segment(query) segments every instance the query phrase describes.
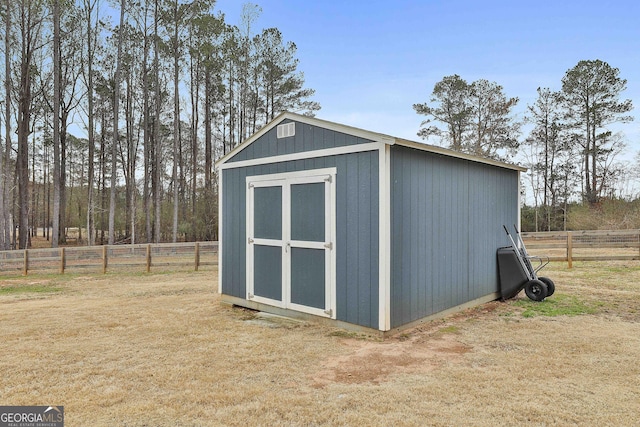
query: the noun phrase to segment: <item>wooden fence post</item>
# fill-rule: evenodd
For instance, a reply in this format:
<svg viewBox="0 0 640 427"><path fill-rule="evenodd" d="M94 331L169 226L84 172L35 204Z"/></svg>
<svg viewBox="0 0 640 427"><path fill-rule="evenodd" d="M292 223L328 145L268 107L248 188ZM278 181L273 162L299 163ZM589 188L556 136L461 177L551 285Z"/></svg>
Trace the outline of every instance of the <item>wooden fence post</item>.
<svg viewBox="0 0 640 427"><path fill-rule="evenodd" d="M195 245L195 271L198 271L200 262L200 249L199 242L196 242Z"/></svg>
<svg viewBox="0 0 640 427"><path fill-rule="evenodd" d="M571 269L572 267L572 258L573 244L572 233L571 231L567 231L567 256L568 268Z"/></svg>
<svg viewBox="0 0 640 427"><path fill-rule="evenodd" d="M66 265L65 250L64 246L63 248L62 246L60 249L60 274L64 274Z"/></svg>
<svg viewBox="0 0 640 427"><path fill-rule="evenodd" d="M28 275L28 259L29 261L28 249L24 249L24 254L23 252L24 257L23 270L23 274L24 276Z"/></svg>
<svg viewBox="0 0 640 427"><path fill-rule="evenodd" d="M151 268L151 244L147 244L146 251L146 272L149 273Z"/></svg>
<svg viewBox="0 0 640 427"><path fill-rule="evenodd" d="M104 245L103 247L102 260L102 266L103 274L106 274L107 270L108 262L107 253L108 255L108 249L107 245Z"/></svg>

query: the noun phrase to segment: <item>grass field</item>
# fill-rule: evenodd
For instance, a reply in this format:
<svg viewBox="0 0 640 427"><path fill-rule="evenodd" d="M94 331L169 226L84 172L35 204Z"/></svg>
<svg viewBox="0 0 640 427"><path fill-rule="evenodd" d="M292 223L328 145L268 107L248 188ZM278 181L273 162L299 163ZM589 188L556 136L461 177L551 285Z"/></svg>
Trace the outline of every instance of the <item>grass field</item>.
<svg viewBox="0 0 640 427"><path fill-rule="evenodd" d="M0 280L0 405L65 405L66 426L319 426L332 425L467 426L527 425L634 426L640 424L640 262L612 262L606 263L575 263L572 270L557 262L543 272L556 281L557 294L542 303L533 303L521 296L506 303L493 302L401 333L385 340L317 325L261 315L248 310L221 305L215 289L217 273L127 274L10 277Z"/></svg>

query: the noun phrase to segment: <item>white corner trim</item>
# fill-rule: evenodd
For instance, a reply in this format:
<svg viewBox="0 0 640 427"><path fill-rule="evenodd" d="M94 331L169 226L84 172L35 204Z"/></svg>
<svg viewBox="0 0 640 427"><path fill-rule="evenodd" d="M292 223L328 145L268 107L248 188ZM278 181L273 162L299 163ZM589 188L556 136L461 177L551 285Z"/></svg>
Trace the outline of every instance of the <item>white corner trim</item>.
<svg viewBox="0 0 640 427"><path fill-rule="evenodd" d="M521 205L522 201L521 182L521 171L518 171L517 182L517 190L518 194L517 199L517 222L518 230L522 231L521 220Z"/></svg>
<svg viewBox="0 0 640 427"><path fill-rule="evenodd" d="M220 170L218 174L218 242L218 292L221 296L223 290L222 286L223 256L223 233L222 221L223 205L223 172Z"/></svg>
<svg viewBox="0 0 640 427"><path fill-rule="evenodd" d="M381 331L387 331L391 329L391 306L391 269L390 264L391 256L390 252L391 244L391 234L390 211L391 199L390 146L384 144L379 151L379 329Z"/></svg>

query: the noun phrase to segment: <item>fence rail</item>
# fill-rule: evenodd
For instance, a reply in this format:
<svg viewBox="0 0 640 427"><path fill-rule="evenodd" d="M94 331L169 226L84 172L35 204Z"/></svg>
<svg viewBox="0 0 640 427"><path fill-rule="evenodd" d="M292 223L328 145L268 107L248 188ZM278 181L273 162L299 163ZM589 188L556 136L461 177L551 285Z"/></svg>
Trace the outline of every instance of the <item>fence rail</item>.
<svg viewBox="0 0 640 427"><path fill-rule="evenodd" d="M68 271L83 271L88 270L105 273L109 270L113 270L125 268L148 272L152 270L157 271L188 269L197 271L204 266L216 266L218 259L218 242L192 242L186 243L113 245L82 247L64 247L53 249L34 249L7 251L0 251L0 273L21 273L26 275L33 271L44 272L56 272L63 274Z"/></svg>
<svg viewBox="0 0 640 427"><path fill-rule="evenodd" d="M202 267L216 266L218 262L218 242L192 242L185 243L114 245L83 247L65 247L54 249L36 249L5 251L0 251L0 273L20 273L26 275L32 272L56 272L62 274L69 271L89 271L105 273L111 270L126 268L142 271L198 270ZM529 252L533 255L548 256L551 261L566 261L571 268L572 261L640 260L640 229L628 230L549 232L523 232L522 237Z"/></svg>
<svg viewBox="0 0 640 427"><path fill-rule="evenodd" d="M527 249L531 254L548 256L553 261L566 261L571 266L573 261L596 261L619 260L640 260L640 229L632 230L600 230L556 232L523 232L522 237Z"/></svg>

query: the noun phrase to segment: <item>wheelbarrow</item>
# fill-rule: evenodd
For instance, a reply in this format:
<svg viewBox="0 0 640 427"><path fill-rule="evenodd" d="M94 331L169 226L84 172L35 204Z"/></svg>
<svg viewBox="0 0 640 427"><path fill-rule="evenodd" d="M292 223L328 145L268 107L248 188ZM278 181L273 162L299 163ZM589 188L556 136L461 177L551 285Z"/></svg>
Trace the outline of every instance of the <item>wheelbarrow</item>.
<svg viewBox="0 0 640 427"><path fill-rule="evenodd" d="M538 272L544 268L550 262L548 257L533 256L529 255L517 227L514 225L516 239L515 241L506 226L502 225L508 237L511 242L511 246L499 248L497 253L501 298L504 300L515 297L524 288L526 296L534 301L541 301L550 296L555 292L555 285L553 281L546 277L539 277Z"/></svg>

